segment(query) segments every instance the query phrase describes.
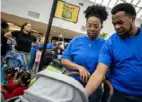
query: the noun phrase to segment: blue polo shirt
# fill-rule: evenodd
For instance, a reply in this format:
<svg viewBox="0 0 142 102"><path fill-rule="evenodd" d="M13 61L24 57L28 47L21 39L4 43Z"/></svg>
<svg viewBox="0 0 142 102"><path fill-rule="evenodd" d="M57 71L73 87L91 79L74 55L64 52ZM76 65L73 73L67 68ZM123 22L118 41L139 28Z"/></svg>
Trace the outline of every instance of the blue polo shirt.
<svg viewBox="0 0 142 102"><path fill-rule="evenodd" d="M99 63L100 62L108 66L112 66L110 68L110 75L109 77L112 84L115 89L119 91L133 95L142 95L142 29L139 28L139 30L138 34L134 37L130 37L125 39L121 39L117 34L118 33L113 34L105 43L102 48L99 59Z"/></svg>
<svg viewBox="0 0 142 102"><path fill-rule="evenodd" d="M49 42L46 47L46 49L53 49L53 44Z"/></svg>
<svg viewBox="0 0 142 102"><path fill-rule="evenodd" d="M104 39L100 38L100 37L96 40L90 40L87 35L81 35L83 36L79 36L73 39L69 44L67 48L63 54L62 58L68 59L69 60L75 63L85 67L88 71L88 73L89 71L91 75L92 74L96 68L98 61L99 54L102 46L104 42ZM80 79L79 76L77 76L74 78L78 80ZM73 71L72 69L71 71Z"/></svg>

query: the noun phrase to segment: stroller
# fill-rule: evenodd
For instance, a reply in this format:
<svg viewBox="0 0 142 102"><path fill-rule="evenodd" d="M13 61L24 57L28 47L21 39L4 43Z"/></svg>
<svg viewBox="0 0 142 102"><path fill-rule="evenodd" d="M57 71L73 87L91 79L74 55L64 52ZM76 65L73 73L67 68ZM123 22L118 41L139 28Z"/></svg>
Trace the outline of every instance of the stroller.
<svg viewBox="0 0 142 102"><path fill-rule="evenodd" d="M46 70L39 72L36 76L36 81L29 89L25 91L23 96L16 97L5 101L6 102L88 102L88 98L87 95L86 95L83 87L79 82L72 78L66 75L64 75L60 73L53 72L51 71Z"/></svg>

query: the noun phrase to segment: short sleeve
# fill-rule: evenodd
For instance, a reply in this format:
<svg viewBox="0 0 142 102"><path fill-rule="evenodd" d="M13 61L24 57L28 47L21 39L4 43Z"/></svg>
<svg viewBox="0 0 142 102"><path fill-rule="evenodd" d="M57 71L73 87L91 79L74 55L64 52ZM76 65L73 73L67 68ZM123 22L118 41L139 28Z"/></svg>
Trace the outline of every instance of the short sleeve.
<svg viewBox="0 0 142 102"><path fill-rule="evenodd" d="M13 37L17 38L18 34L22 33L19 31L12 31L11 33Z"/></svg>
<svg viewBox="0 0 142 102"><path fill-rule="evenodd" d="M67 59L71 61L72 61L72 59L71 55L74 47L73 46L75 42L75 39L73 39L73 41L72 39L64 52L62 56L62 58Z"/></svg>
<svg viewBox="0 0 142 102"><path fill-rule="evenodd" d="M97 62L102 63L106 65L109 67L111 65L112 61L112 47L110 41L111 40L106 40L102 47L99 57L99 61Z"/></svg>

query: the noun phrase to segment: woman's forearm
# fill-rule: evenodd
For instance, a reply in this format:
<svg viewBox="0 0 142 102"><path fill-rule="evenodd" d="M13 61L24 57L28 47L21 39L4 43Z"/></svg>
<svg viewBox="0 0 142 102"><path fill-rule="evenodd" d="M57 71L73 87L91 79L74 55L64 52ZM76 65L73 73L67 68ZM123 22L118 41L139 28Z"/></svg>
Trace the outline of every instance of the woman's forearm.
<svg viewBox="0 0 142 102"><path fill-rule="evenodd" d="M64 66L70 69L75 70L79 70L80 65L74 63L67 59L62 59L61 62Z"/></svg>
<svg viewBox="0 0 142 102"><path fill-rule="evenodd" d="M12 37L11 32L9 32L5 34L4 37L5 37L9 40L14 44L16 44L16 42L14 38Z"/></svg>

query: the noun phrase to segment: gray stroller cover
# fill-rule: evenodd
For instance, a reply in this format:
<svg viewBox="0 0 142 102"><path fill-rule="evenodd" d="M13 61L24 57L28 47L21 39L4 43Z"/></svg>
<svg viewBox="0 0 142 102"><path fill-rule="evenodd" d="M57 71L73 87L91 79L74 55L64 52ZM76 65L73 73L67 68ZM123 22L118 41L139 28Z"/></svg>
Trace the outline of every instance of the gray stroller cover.
<svg viewBox="0 0 142 102"><path fill-rule="evenodd" d="M88 102L88 98L82 85L77 81L71 77L58 73L46 70L39 72L36 76L36 81L29 89L25 91L23 96L20 96L14 101L7 100L6 102Z"/></svg>

